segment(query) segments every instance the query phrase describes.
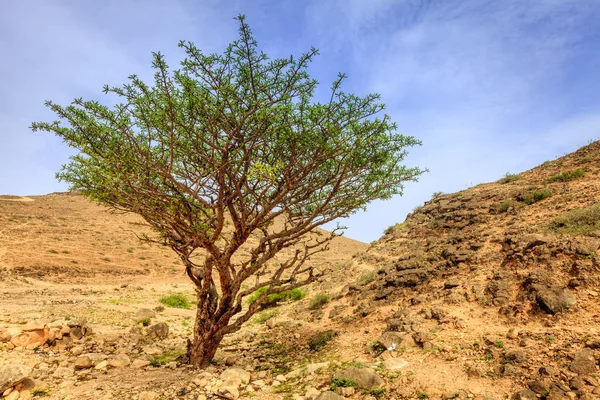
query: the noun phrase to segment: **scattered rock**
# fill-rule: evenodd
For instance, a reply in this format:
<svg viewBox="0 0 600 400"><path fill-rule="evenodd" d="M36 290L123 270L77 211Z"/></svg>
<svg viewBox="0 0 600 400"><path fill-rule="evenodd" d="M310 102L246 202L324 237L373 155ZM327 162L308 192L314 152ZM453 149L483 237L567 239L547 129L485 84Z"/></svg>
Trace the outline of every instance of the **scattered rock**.
<svg viewBox="0 0 600 400"><path fill-rule="evenodd" d="M596 362L594 358L592 350L586 348L580 352L575 355L569 369L573 372L582 375L586 375L595 372L596 368Z"/></svg>
<svg viewBox="0 0 600 400"><path fill-rule="evenodd" d="M327 391L322 393L316 397L316 400L344 400L344 397L341 396L334 392L330 391Z"/></svg>
<svg viewBox="0 0 600 400"><path fill-rule="evenodd" d="M138 310L136 314L136 317L143 318L154 318L156 317L156 313L154 310L147 308L142 308Z"/></svg>
<svg viewBox="0 0 600 400"><path fill-rule="evenodd" d="M85 356L81 356L83 357L79 357L75 360L74 365L75 370L89 369L93 366L92 362L89 357Z"/></svg>
<svg viewBox="0 0 600 400"><path fill-rule="evenodd" d="M349 368L344 369L336 372L333 377L335 379L344 379L351 380L357 383L357 386L362 389L369 389L378 388L382 386L384 382L372 369L366 368L349 367Z"/></svg>
<svg viewBox="0 0 600 400"><path fill-rule="evenodd" d="M537 400L538 398L535 392L532 391L527 389L528 390L523 390L518 392L513 395L513 399L516 400Z"/></svg>
<svg viewBox="0 0 600 400"><path fill-rule="evenodd" d="M151 391L144 391L139 394L138 400L155 400L159 397L158 393Z"/></svg>
<svg viewBox="0 0 600 400"><path fill-rule="evenodd" d="M510 362L515 363L522 363L527 361L527 357L526 353L522 350L518 349L514 349L510 350L507 350L505 354L505 358Z"/></svg>
<svg viewBox="0 0 600 400"><path fill-rule="evenodd" d="M116 368L128 366L131 362L130 358L127 355L123 354L119 354L114 357L108 361L109 365Z"/></svg>
<svg viewBox="0 0 600 400"><path fill-rule="evenodd" d="M0 367L0 393L2 393L6 390L22 382L31 374L32 370L31 368L25 365L17 364L11 364Z"/></svg>
<svg viewBox="0 0 600 400"><path fill-rule="evenodd" d="M147 332L150 337L158 338L159 339L163 339L167 338L169 333L169 329L168 325L164 322L160 322L158 323L153 325L149 327L148 326Z"/></svg>
<svg viewBox="0 0 600 400"><path fill-rule="evenodd" d="M398 370L403 368L409 364L408 362L402 359L398 358L390 358L382 362L384 367L388 370Z"/></svg>
<svg viewBox="0 0 600 400"><path fill-rule="evenodd" d="M568 289L564 288L560 289L554 288L549 288L536 285L536 300L541 309L550 314L556 314L570 309L576 303L576 296Z"/></svg>
<svg viewBox="0 0 600 400"><path fill-rule="evenodd" d="M244 370L240 368L228 368L221 373L220 377L223 381L239 379L243 383L247 384L250 383L251 376L249 372Z"/></svg>
<svg viewBox="0 0 600 400"><path fill-rule="evenodd" d="M530 382L528 384L529 389L537 394L544 395L549 392L550 388L550 386L547 382L539 380L534 381Z"/></svg>
<svg viewBox="0 0 600 400"><path fill-rule="evenodd" d="M21 347L32 348L41 346L47 343L49 339L49 328L44 329L27 331L13 337L12 336L11 343L16 347Z"/></svg>

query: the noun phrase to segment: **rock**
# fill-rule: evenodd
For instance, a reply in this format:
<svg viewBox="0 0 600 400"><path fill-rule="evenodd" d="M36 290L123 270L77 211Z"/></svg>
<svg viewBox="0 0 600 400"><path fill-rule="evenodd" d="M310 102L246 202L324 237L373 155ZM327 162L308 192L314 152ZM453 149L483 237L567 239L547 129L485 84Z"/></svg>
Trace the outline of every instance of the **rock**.
<svg viewBox="0 0 600 400"><path fill-rule="evenodd" d="M353 387L341 387L337 389L339 390L339 391L342 396L347 397L353 396L355 393L355 388Z"/></svg>
<svg viewBox="0 0 600 400"><path fill-rule="evenodd" d="M398 370L403 368L409 364L408 362L402 359L398 358L391 358L386 360L382 363L384 367L388 370Z"/></svg>
<svg viewBox="0 0 600 400"><path fill-rule="evenodd" d="M217 393L219 396L229 400L235 400L239 398L239 391L237 387L231 386L223 386L219 388L218 387Z"/></svg>
<svg viewBox="0 0 600 400"><path fill-rule="evenodd" d="M158 355L163 353L163 350L158 347L154 346L147 346L142 349L145 354L150 355Z"/></svg>
<svg viewBox="0 0 600 400"><path fill-rule="evenodd" d="M75 356L78 356L82 354L84 350L83 346L74 346L71 350L71 354Z"/></svg>
<svg viewBox="0 0 600 400"><path fill-rule="evenodd" d="M275 379L276 380L282 383L287 381L287 378L284 376L280 374L276 376Z"/></svg>
<svg viewBox="0 0 600 400"><path fill-rule="evenodd" d="M127 355L123 354L119 354L108 361L109 365L116 368L128 366L131 362L130 358Z"/></svg>
<svg viewBox="0 0 600 400"><path fill-rule="evenodd" d="M364 389L369 389L378 388L382 386L384 382L374 371L368 368L362 368L350 367L343 370L337 371L332 378L337 379L344 379L351 380L355 382L359 388Z"/></svg>
<svg viewBox="0 0 600 400"><path fill-rule="evenodd" d="M63 367L57 367L52 376L55 378L64 380L65 378L69 378L73 376L74 372L75 371L71 368Z"/></svg>
<svg viewBox="0 0 600 400"><path fill-rule="evenodd" d="M446 281L444 284L444 289L452 289L460 286L460 283L458 279L453 279Z"/></svg>
<svg viewBox="0 0 600 400"><path fill-rule="evenodd" d="M532 391L527 389L528 390L523 390L518 392L513 395L513 399L516 400L536 400L538 399L536 393Z"/></svg>
<svg viewBox="0 0 600 400"><path fill-rule="evenodd" d="M519 335L519 331L515 328L510 328L508 332L507 333L507 338L512 339L517 339Z"/></svg>
<svg viewBox="0 0 600 400"><path fill-rule="evenodd" d="M79 357L75 360L74 365L75 370L78 370L87 369L91 368L93 364L89 357L83 356Z"/></svg>
<svg viewBox="0 0 600 400"><path fill-rule="evenodd" d="M77 317L79 318L74 318L67 321L67 325L69 328L78 327L82 327L86 326L87 322L87 319L84 317Z"/></svg>
<svg viewBox="0 0 600 400"><path fill-rule="evenodd" d="M32 368L25 365L17 364L8 364L0 368L0 393L2 393L6 390L24 381L32 372Z"/></svg>
<svg viewBox="0 0 600 400"><path fill-rule="evenodd" d="M153 325L149 327L148 326L147 332L150 337L154 337L160 339L164 339L168 337L169 329L168 325L164 322L160 322L158 323Z"/></svg>
<svg viewBox="0 0 600 400"><path fill-rule="evenodd" d="M33 348L41 346L47 343L49 339L49 328L44 328L46 329L28 331L12 337L11 342L15 347L20 347Z"/></svg>
<svg viewBox="0 0 600 400"><path fill-rule="evenodd" d="M420 331L421 332L416 332L413 334L413 338L416 343L418 343L422 344L426 342L431 340L431 336L428 332Z"/></svg>
<svg viewBox="0 0 600 400"><path fill-rule="evenodd" d="M154 310L147 308L142 308L138 310L136 314L136 317L143 318L152 318L156 317L156 313Z"/></svg>
<svg viewBox="0 0 600 400"><path fill-rule="evenodd" d="M11 339L11 335L5 328L1 328L0 326L0 343L5 343L10 342Z"/></svg>
<svg viewBox="0 0 600 400"><path fill-rule="evenodd" d="M221 373L220 378L224 381L232 379L239 379L243 383L247 384L250 383L251 376L249 372L244 370L240 368L228 368Z"/></svg>
<svg viewBox="0 0 600 400"><path fill-rule="evenodd" d="M563 288L561 289L544 287L537 285L535 287L537 291L536 300L541 309L550 314L556 314L570 309L576 303L576 297L569 289Z"/></svg>
<svg viewBox="0 0 600 400"><path fill-rule="evenodd" d="M74 327L70 327L70 330L69 335L75 338L80 339L84 336L84 328L80 326L72 326Z"/></svg>
<svg viewBox="0 0 600 400"><path fill-rule="evenodd" d="M143 368L149 365L150 365L150 361L142 359L136 359L132 361L131 366L133 368Z"/></svg>
<svg viewBox="0 0 600 400"><path fill-rule="evenodd" d="M595 372L596 368L596 362L594 358L592 350L588 349L585 349L575 355L571 364L569 368L572 372L582 375L587 375Z"/></svg>
<svg viewBox="0 0 600 400"><path fill-rule="evenodd" d="M13 391L4 398L3 400L19 400L20 396L20 392L15 390L16 391Z"/></svg>
<svg viewBox="0 0 600 400"><path fill-rule="evenodd" d="M36 321L32 321L26 324L21 328L23 332L28 332L40 330L44 330L46 327L46 323L43 321L38 320Z"/></svg>
<svg viewBox="0 0 600 400"><path fill-rule="evenodd" d="M312 387L308 387L306 390L305 397L308 400L314 400L320 395L320 391Z"/></svg>
<svg viewBox="0 0 600 400"><path fill-rule="evenodd" d="M382 347L389 350L394 350L399 349L403 347L409 348L415 346L415 342L410 334L401 333L397 332L384 332L377 341L377 344Z"/></svg>
<svg viewBox="0 0 600 400"><path fill-rule="evenodd" d="M308 374L313 374L319 370L321 369L325 369L329 367L330 363L328 360L327 362L317 363L315 363L307 365L306 370Z"/></svg>
<svg viewBox="0 0 600 400"><path fill-rule="evenodd" d="M155 400L159 397L158 393L150 391L144 391L139 394L138 400Z"/></svg>
<svg viewBox="0 0 600 400"><path fill-rule="evenodd" d="M316 396L316 400L344 400L344 397L341 396L334 392L330 391L328 391L321 393L317 398Z"/></svg>
<svg viewBox="0 0 600 400"><path fill-rule="evenodd" d="M228 366L234 366L238 359L238 356L233 355L231 356L226 357L225 361L225 365Z"/></svg>
<svg viewBox="0 0 600 400"><path fill-rule="evenodd" d="M547 394L550 390L550 386L547 382L539 380L534 381L530 382L528 384L529 389L537 394L543 395Z"/></svg>
<svg viewBox="0 0 600 400"><path fill-rule="evenodd" d="M96 370L100 370L105 369L107 368L109 364L108 361L105 360L100 362L94 367Z"/></svg>
<svg viewBox="0 0 600 400"><path fill-rule="evenodd" d="M553 377L558 375L558 371L555 367L551 366L544 366L539 369L539 371L540 375L545 376Z"/></svg>
<svg viewBox="0 0 600 400"><path fill-rule="evenodd" d="M518 349L514 349L510 350L507 350L505 354L505 358L510 362L515 363L522 363L527 361L527 357L526 353L522 350Z"/></svg>

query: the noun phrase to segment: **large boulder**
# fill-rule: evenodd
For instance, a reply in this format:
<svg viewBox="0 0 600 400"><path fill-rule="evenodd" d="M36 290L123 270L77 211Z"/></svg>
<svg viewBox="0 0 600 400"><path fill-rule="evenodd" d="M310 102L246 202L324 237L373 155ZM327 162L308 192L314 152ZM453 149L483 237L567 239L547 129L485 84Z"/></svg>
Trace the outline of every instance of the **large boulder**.
<svg viewBox="0 0 600 400"><path fill-rule="evenodd" d="M584 349L574 355L573 360L570 366L570 370L575 373L582 375L588 375L596 372L596 361L593 354L593 351L589 349Z"/></svg>
<svg viewBox="0 0 600 400"><path fill-rule="evenodd" d="M536 300L541 309L550 314L556 314L568 310L575 304L576 300L575 295L569 290L565 288L551 288L536 286L537 293L536 296Z"/></svg>
<svg viewBox="0 0 600 400"><path fill-rule="evenodd" d="M12 337L11 342L15 347L20 347L33 348L41 346L47 343L50 337L49 331L48 327L43 329L38 329L25 332Z"/></svg>
<svg viewBox="0 0 600 400"><path fill-rule="evenodd" d="M383 380L371 369L367 368L350 367L339 371L334 374L333 378L340 380L348 380L356 382L358 388L365 389L371 389L380 387L384 384Z"/></svg>
<svg viewBox="0 0 600 400"><path fill-rule="evenodd" d="M24 381L28 377L32 370L31 368L25 365L15 364L9 364L0 368L0 393L2 393L6 390Z"/></svg>

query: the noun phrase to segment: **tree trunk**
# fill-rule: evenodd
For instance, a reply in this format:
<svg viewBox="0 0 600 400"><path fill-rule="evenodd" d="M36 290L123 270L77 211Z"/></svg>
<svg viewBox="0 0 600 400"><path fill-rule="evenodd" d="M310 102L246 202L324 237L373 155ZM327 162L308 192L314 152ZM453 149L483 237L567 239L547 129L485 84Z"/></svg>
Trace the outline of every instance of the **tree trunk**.
<svg viewBox="0 0 600 400"><path fill-rule="evenodd" d="M188 351L189 363L199 368L204 368L210 365L210 363L214 357L223 336L218 335L202 334L196 331L194 334L193 340L188 342Z"/></svg>

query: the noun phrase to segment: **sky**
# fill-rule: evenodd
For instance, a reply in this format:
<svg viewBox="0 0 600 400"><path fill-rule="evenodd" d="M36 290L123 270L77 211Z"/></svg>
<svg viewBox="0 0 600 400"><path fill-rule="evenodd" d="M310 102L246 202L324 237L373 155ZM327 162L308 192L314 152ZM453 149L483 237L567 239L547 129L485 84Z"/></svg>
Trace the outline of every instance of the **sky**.
<svg viewBox="0 0 600 400"><path fill-rule="evenodd" d="M177 46L180 39L192 41L206 53L220 52L237 37L236 15L245 14L260 47L272 58L298 55L316 46L321 54L308 70L326 90L340 71L349 75L343 90L360 95L379 93L400 133L421 139L423 146L410 149L406 164L430 169L417 183L406 183L404 195L373 203L341 224L348 226L345 236L367 242L378 239L386 227L402 221L411 210L429 200L433 192L455 192L480 183L497 180L508 172L517 173L571 152L600 137L600 5L598 0L236 0L110 0L98 1L54 0L0 0L0 194L35 195L68 190L67 184L57 182L54 175L73 153L60 139L47 132L33 133L28 128L33 121L51 121L57 118L43 105L46 99L64 105L79 97L111 103L101 91L103 85L121 86L133 72L150 83L152 75L151 52L162 51L171 66L177 66L184 56Z"/></svg>

